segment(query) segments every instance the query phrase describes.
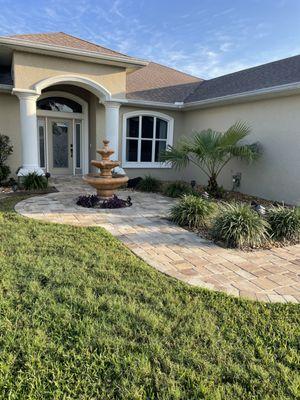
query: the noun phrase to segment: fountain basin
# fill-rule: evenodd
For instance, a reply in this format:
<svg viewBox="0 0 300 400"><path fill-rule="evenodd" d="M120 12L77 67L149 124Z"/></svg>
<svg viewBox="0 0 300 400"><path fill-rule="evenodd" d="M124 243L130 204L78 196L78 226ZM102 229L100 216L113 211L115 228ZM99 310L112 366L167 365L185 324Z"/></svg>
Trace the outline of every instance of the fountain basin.
<svg viewBox="0 0 300 400"><path fill-rule="evenodd" d="M112 197L116 189L126 184L129 178L126 176L120 175L106 176L102 176L97 173L90 173L83 176L83 180L93 187L97 190L97 195L102 199L106 199Z"/></svg>

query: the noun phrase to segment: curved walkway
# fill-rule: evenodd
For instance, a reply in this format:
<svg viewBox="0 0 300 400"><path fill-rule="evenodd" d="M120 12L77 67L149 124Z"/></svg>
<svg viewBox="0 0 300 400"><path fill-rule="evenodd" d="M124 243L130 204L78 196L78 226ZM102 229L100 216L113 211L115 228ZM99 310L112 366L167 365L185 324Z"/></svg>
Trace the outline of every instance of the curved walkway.
<svg viewBox="0 0 300 400"><path fill-rule="evenodd" d="M282 248L252 252L244 252L232 249L224 249L206 240L171 223L165 218L171 205L175 200L157 194L126 191L121 192L121 197L126 198L129 194L132 198L133 206L129 208L112 210L104 210L86 209L76 205L76 199L79 194L94 192L78 178L61 178L54 183L59 192L27 199L22 201L15 206L16 211L24 216L44 221L82 226L102 226L119 239L136 254L157 270L190 284L224 292L237 296L269 302L289 302L300 303L300 245Z"/></svg>

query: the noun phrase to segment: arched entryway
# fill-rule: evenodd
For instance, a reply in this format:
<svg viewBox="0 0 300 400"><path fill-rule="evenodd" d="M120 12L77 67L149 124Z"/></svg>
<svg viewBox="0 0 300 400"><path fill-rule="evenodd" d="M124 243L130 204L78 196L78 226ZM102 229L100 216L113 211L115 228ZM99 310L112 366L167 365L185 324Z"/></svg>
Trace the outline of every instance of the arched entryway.
<svg viewBox="0 0 300 400"><path fill-rule="evenodd" d="M59 91L50 91L42 94L37 101L37 118L38 136L39 166L45 171L47 171L54 175L80 175L88 172L88 141L89 133L88 110L88 103L81 98L71 93Z"/></svg>
<svg viewBox="0 0 300 400"><path fill-rule="evenodd" d="M88 151L89 146L88 139L88 129L87 106L83 100L69 93L59 93L55 96L48 90L57 85L73 85L86 90L95 95L100 103L105 106L105 130L104 135L110 142L111 147L115 150L114 157L118 159L119 111L120 104L112 99L110 92L98 83L88 78L80 76L61 75L45 79L34 84L31 89L14 89L13 93L19 97L20 103L20 113L22 148L22 167L18 174L25 175L33 171L42 174L47 170L56 175L65 174L69 175L87 173L89 164ZM41 109L40 104L44 104L46 108L52 105L53 109ZM47 102L47 96L53 96L57 99L50 99L52 103ZM63 150L60 154L53 154L54 146L56 151ZM82 142L76 141L76 136L81 138ZM75 104L73 110L71 104L72 100ZM81 111L76 107L76 103L81 107ZM37 107L37 102L40 102L45 99L45 103L39 103ZM47 93L41 92L47 89Z"/></svg>

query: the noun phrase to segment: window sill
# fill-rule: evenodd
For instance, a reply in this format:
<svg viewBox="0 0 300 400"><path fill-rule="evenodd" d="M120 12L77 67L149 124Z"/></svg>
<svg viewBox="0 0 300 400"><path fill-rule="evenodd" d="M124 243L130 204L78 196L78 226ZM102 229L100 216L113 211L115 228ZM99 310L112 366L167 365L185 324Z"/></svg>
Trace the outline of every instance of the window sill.
<svg viewBox="0 0 300 400"><path fill-rule="evenodd" d="M125 168L145 169L150 169L148 168L157 169L169 169L173 167L169 164L162 163L158 163L140 162L141 163L135 162L124 162L126 163L122 163L122 167Z"/></svg>

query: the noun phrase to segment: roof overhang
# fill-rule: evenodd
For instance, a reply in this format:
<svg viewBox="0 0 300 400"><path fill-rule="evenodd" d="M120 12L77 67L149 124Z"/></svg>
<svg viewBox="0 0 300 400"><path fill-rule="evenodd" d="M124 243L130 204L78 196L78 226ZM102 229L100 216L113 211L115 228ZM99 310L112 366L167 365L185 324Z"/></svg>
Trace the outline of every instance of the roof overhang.
<svg viewBox="0 0 300 400"><path fill-rule="evenodd" d="M114 99L114 101L116 101L120 103L125 106L125 105L132 106L143 106L151 108L163 109L178 110L179 108L177 104L175 103L160 102L154 101L141 100L126 98L124 99Z"/></svg>
<svg viewBox="0 0 300 400"><path fill-rule="evenodd" d="M237 103L254 101L283 96L287 96L300 93L300 82L295 82L289 84L281 85L244 92L210 99L202 100L194 102L186 103L183 105L184 110L188 110L205 108Z"/></svg>
<svg viewBox="0 0 300 400"><path fill-rule="evenodd" d="M147 65L148 62L140 59L123 56L119 56L107 55L92 51L81 50L69 47L52 45L34 42L22 39L11 38L0 36L0 44L8 47L14 50L33 53L50 55L58 57L69 58L79 60L88 61L96 63L113 65L128 68L139 68Z"/></svg>
<svg viewBox="0 0 300 400"><path fill-rule="evenodd" d="M13 87L13 85L0 84L0 92L5 92L12 93Z"/></svg>

